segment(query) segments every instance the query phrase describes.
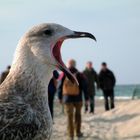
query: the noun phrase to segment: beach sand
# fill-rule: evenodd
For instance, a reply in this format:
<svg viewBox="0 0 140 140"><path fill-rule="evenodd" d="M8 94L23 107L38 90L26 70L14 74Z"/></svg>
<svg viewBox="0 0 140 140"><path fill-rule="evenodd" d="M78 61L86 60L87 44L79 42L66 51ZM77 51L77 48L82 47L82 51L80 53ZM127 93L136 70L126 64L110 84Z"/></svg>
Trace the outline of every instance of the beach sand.
<svg viewBox="0 0 140 140"><path fill-rule="evenodd" d="M96 103L95 114L84 113L84 109L82 112L82 132L84 133L84 137L79 139L80 140L140 140L140 100L117 100L116 103L116 108L111 111L107 111L107 112L104 111L104 107L103 100L96 100ZM67 125L66 120L66 115L62 113L62 108L60 104L56 101L55 106L54 115L55 113L53 131L52 140L67 140L66 125Z"/></svg>

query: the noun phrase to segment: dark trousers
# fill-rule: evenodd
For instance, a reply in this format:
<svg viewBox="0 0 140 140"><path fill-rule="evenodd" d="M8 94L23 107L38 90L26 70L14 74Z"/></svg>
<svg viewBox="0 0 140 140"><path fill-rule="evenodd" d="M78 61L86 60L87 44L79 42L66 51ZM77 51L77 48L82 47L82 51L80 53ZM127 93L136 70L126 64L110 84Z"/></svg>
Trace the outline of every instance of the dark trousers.
<svg viewBox="0 0 140 140"><path fill-rule="evenodd" d="M114 102L114 90L113 89L109 89L107 90L103 90L104 97L105 103L104 101L105 109L106 111L114 108L115 107ZM110 97L110 101L109 99Z"/></svg>
<svg viewBox="0 0 140 140"><path fill-rule="evenodd" d="M89 96L90 108L90 112L93 113L94 113L95 105L95 96L96 95L92 94ZM88 107L85 103L85 112L88 111Z"/></svg>
<svg viewBox="0 0 140 140"><path fill-rule="evenodd" d="M54 100L54 95L49 95L48 99L49 107L52 118L53 120L53 112Z"/></svg>

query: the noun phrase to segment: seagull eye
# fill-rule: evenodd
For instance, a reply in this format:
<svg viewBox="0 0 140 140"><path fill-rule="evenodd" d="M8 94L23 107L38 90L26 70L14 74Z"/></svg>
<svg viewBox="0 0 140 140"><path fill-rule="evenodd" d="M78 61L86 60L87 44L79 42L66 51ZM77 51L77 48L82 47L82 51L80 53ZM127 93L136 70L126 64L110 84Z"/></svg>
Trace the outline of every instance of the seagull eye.
<svg viewBox="0 0 140 140"><path fill-rule="evenodd" d="M52 31L50 30L45 30L43 33L46 35L52 35Z"/></svg>

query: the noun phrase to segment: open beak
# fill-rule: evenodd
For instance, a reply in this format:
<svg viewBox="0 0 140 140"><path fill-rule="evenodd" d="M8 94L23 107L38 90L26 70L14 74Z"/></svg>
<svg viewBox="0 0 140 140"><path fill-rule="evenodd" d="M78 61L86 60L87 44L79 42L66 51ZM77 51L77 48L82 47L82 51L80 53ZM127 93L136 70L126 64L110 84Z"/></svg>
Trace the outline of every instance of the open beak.
<svg viewBox="0 0 140 140"><path fill-rule="evenodd" d="M65 65L62 60L61 54L60 50L61 52L61 48L63 41L64 43L64 40L72 38L72 39L77 38L90 38L96 41L96 37L95 39L94 35L91 34L86 32L80 32L74 31L73 34L61 37L53 47L52 50L52 54L55 59L57 63L57 67L62 71L63 71L68 78L73 82L76 81L77 84L79 84L76 77L71 73Z"/></svg>

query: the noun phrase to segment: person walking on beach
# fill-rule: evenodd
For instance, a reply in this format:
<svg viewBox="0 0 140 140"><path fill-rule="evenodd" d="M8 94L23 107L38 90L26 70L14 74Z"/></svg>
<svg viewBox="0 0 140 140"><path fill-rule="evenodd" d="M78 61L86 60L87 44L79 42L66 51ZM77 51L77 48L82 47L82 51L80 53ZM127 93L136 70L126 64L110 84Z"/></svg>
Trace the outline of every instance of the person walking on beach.
<svg viewBox="0 0 140 140"><path fill-rule="evenodd" d="M60 83L58 87L58 96L61 104L63 101L67 117L67 129L68 135L70 140L73 140L74 138L74 130L75 132L77 137L82 137L83 135L83 133L81 131L81 118L82 100L82 93L84 93L85 102L87 103L88 101L88 97L87 90L85 82L85 79L84 79L82 74L76 69L76 64L75 60L72 59L68 61L68 65L67 65L70 71L77 77L79 83L79 87L76 83L73 83L63 74L64 75L60 77L62 77Z"/></svg>
<svg viewBox="0 0 140 140"><path fill-rule="evenodd" d="M114 102L114 87L116 82L115 77L112 71L107 68L107 65L104 61L101 66L101 70L99 74L99 78L100 86L103 92L105 103L105 110L107 111L114 108L115 107ZM109 99L107 98L110 98L110 102L109 104Z"/></svg>
<svg viewBox="0 0 140 140"><path fill-rule="evenodd" d="M83 72L83 73L86 77L87 83L88 87L87 85L89 97L90 107L90 113L94 113L95 103L95 82L97 86L98 89L99 87L99 83L98 76L95 70L94 69L91 61L90 61L86 63L86 67L84 71ZM88 110L88 106L86 104L85 106L85 112L89 111Z"/></svg>
<svg viewBox="0 0 140 140"><path fill-rule="evenodd" d="M57 87L57 80L59 76L59 74L55 69L53 72L53 76L50 81L48 87L48 99L49 107L51 114L53 120L53 111L54 99Z"/></svg>
<svg viewBox="0 0 140 140"><path fill-rule="evenodd" d="M7 69L3 72L2 72L0 80L0 84L3 82L9 73L11 66L7 66Z"/></svg>

